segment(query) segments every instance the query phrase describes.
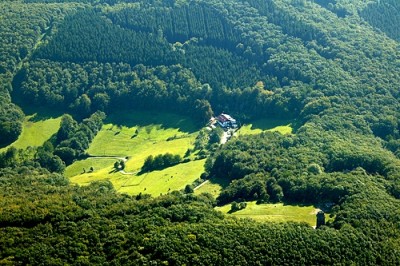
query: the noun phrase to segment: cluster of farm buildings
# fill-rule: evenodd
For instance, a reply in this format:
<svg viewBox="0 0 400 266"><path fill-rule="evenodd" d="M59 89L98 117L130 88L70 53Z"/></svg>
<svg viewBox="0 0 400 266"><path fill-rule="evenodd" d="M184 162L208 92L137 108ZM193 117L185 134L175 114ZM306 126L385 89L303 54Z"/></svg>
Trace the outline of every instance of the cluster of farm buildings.
<svg viewBox="0 0 400 266"><path fill-rule="evenodd" d="M216 125L218 125L223 129L226 131L226 130L233 129L233 130L238 128L238 124L236 120L229 115L224 113L221 113L220 115L216 117L212 117L209 124L211 128L215 128Z"/></svg>

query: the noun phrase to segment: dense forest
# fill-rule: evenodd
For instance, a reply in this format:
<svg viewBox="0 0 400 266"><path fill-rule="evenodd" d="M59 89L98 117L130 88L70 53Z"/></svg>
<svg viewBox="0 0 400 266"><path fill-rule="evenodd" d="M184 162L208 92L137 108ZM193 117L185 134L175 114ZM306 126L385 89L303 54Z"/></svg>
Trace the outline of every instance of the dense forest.
<svg viewBox="0 0 400 266"><path fill-rule="evenodd" d="M6 147L20 136L26 108L44 108L63 113L59 131L41 146L23 149L9 148L0 155L0 264L13 265L312 265L319 264L400 265L400 31L400 3L395 0L348 1L342 0L96 0L17 0L0 2L0 147ZM228 112L244 123L259 118L291 119L295 121L293 134L265 133L234 138L225 145L212 144L209 149L203 179L223 178L227 184L216 199L210 194L193 195L192 190L175 191L155 198L145 194L127 195L118 193L110 182L104 181L81 187L71 184L63 174L65 167L75 160L89 156L86 152L108 114L127 109L167 111L187 115L202 127L214 113ZM258 203L313 204L317 206L328 206L331 220L316 230L304 223L266 223L230 218L215 210L215 206L254 200ZM160 154L148 157L142 172L169 167L183 161L179 155ZM194 147L203 150L206 133L200 131Z"/></svg>

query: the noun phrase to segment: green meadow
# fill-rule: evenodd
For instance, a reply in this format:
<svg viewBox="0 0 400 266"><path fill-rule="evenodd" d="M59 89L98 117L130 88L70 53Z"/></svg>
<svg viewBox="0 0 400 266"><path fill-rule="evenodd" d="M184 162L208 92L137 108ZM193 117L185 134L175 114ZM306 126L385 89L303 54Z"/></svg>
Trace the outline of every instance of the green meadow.
<svg viewBox="0 0 400 266"><path fill-rule="evenodd" d="M195 189L194 193L198 195L198 194L205 193L210 193L214 198L218 197L220 193L223 188L229 185L229 182L221 178L210 178L212 179L208 180L196 188Z"/></svg>
<svg viewBox="0 0 400 266"><path fill-rule="evenodd" d="M312 226L316 226L316 213L320 210L312 206L307 206L285 205L281 203L275 204L258 204L257 205L255 201L251 202L247 202L247 208L231 213L229 213L231 206L230 204L215 208L218 210L229 216L233 216L239 218L250 218L257 221L264 222L285 222L289 221L298 222L304 222ZM328 215L325 216L328 218Z"/></svg>
<svg viewBox="0 0 400 266"><path fill-rule="evenodd" d="M46 141L54 134L58 131L60 125L61 117L51 118L40 118L37 114L26 116L23 126L22 132L19 137L15 142L4 148L0 149L0 153L12 146L19 149L24 149L30 146L41 146Z"/></svg>
<svg viewBox="0 0 400 266"><path fill-rule="evenodd" d="M191 162L183 163L162 170L141 174L140 170L148 156L168 153L184 155L188 149L192 148L200 127L194 124L190 118L170 113L148 112L142 111L115 112L108 116L102 128L93 141L87 151L90 157L84 160L77 161L66 168L66 175L74 183L84 185L97 180L109 180L119 192L130 194L146 193L155 196L166 193L170 191L182 189L187 185L198 179L204 169L205 160L194 160L194 156L190 156ZM278 131L284 134L292 132L290 121L268 120L261 120L245 126L240 130L238 134L256 134L265 130ZM222 188L229 184L224 184L223 180L213 179L194 191L198 194L205 192L211 193L214 197L218 196ZM115 171L113 165L118 160L126 160L124 172ZM92 167L94 171L88 171Z"/></svg>
<svg viewBox="0 0 400 266"><path fill-rule="evenodd" d="M290 134L294 131L292 125L293 121L289 120L271 119L260 119L258 120L254 120L247 124L245 124L238 130L236 134L239 135L258 134L265 131L278 132L282 134Z"/></svg>
<svg viewBox="0 0 400 266"><path fill-rule="evenodd" d="M120 187L120 191L130 194L139 194L140 192L157 196L161 194L164 194L170 191L184 189L187 184L190 184L200 177L200 175L204 170L205 159L199 160L181 164L159 171L155 171L136 176L128 180Z"/></svg>
<svg viewBox="0 0 400 266"><path fill-rule="evenodd" d="M85 160L75 162L66 169L66 174L74 183L85 184L97 180L110 180L118 191L130 194L146 193L156 196L162 193L183 188L197 179L204 170L204 160L192 161L164 169L164 170L141 174L140 170L148 156L167 153L178 154L183 157L186 151L192 147L198 132L195 124L188 118L173 114L165 113L130 111L132 112L116 113L108 116L103 127L94 139L87 152L91 157ZM116 160L126 159L124 173L114 171L113 166ZM90 166L94 168L93 172L89 173Z"/></svg>

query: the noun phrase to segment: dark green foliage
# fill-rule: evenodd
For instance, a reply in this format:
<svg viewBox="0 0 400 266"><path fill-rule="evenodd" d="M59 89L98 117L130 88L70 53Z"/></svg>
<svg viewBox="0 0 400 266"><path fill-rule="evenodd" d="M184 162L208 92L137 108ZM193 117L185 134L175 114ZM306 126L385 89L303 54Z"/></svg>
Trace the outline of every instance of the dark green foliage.
<svg viewBox="0 0 400 266"><path fill-rule="evenodd" d="M16 140L20 134L22 130L22 124L24 115L20 108L11 103L6 102L2 102L0 105L0 146L4 146L9 144Z"/></svg>
<svg viewBox="0 0 400 266"><path fill-rule="evenodd" d="M242 202L238 203L234 201L233 203L232 201L230 212L231 213L241 210L246 208L247 204L246 202Z"/></svg>
<svg viewBox="0 0 400 266"><path fill-rule="evenodd" d="M375 264L394 265L398 264L398 231L391 220L366 220L370 229L364 233L351 226L344 226L339 230L326 227L321 230L315 230L304 224L288 223L258 223L226 219L212 209L212 200L206 195L181 194L177 192L154 199L143 196L139 199L124 195L117 194L109 182L97 182L85 187L70 186L66 179L57 174L50 174L42 169L25 167L16 169L1 169L0 174L1 195L0 236L0 258L13 264L60 263L75 263L83 261L89 264L151 264L160 263L176 265L188 264L205 265L247 265L297 263L302 262L306 264L345 264L350 262L371 265ZM241 203L237 203L237 208L246 207ZM382 239L390 239L388 243Z"/></svg>
<svg viewBox="0 0 400 266"><path fill-rule="evenodd" d="M373 26L380 30L384 32L390 37L400 42L400 30L398 26L400 23L400 3L395 0L381 0L377 2L372 2L367 5L360 13L361 16Z"/></svg>
<svg viewBox="0 0 400 266"><path fill-rule="evenodd" d="M217 198L218 204L224 205L235 200L238 201L249 201L268 202L270 197L267 192L265 178L262 174L255 175L253 174L239 180L235 180L226 188L225 188Z"/></svg>
<svg viewBox="0 0 400 266"><path fill-rule="evenodd" d="M218 143L218 145L221 141L222 137L224 133L224 132L222 128L218 126L210 132L209 139L209 144Z"/></svg>
<svg viewBox="0 0 400 266"><path fill-rule="evenodd" d="M85 156L85 151L102 126L105 118L106 117L104 113L100 111L97 111L88 118L83 119L83 121L79 124L69 115L64 115L62 118L60 128L56 135L55 143L55 147L54 154L58 156L68 165L72 163L74 159L77 159Z"/></svg>
<svg viewBox="0 0 400 266"><path fill-rule="evenodd" d="M65 169L65 164L63 160L58 156L57 155L53 155L52 152L50 152L43 150L38 150L36 157L41 167L48 169L50 172L54 172L63 173Z"/></svg>
<svg viewBox="0 0 400 266"><path fill-rule="evenodd" d="M198 82L191 71L178 65L168 67L162 66L152 68L139 65L132 67L128 64L92 63L77 64L73 63L56 63L49 60L34 61L26 71L21 86L18 90L24 97L24 102L28 104L53 106L55 108L72 112L82 118L97 110L109 112L110 110L127 108L167 110L177 112L186 112L190 110L189 115L201 122L208 121L212 114L212 110L209 101L212 92L210 86Z"/></svg>
<svg viewBox="0 0 400 266"><path fill-rule="evenodd" d="M184 192L187 194L193 193L194 191L193 186L188 184L188 185L185 186Z"/></svg>
<svg viewBox="0 0 400 266"><path fill-rule="evenodd" d="M101 14L91 9L87 9L70 16L66 17L63 24L59 28L56 36L51 40L49 44L40 48L34 57L63 61L82 62L87 61L110 62L128 62L134 65L140 63L151 65L165 64L172 60L167 58L173 57L171 50L165 41L149 34L126 30L116 26L103 18Z"/></svg>
<svg viewBox="0 0 400 266"><path fill-rule="evenodd" d="M149 172L155 170L161 170L166 168L177 164L181 162L182 159L180 155L175 155L168 153L164 154L160 154L153 157L152 155L148 156L145 160L144 164L141 169L141 172Z"/></svg>
<svg viewBox="0 0 400 266"><path fill-rule="evenodd" d="M21 133L22 112L11 100L27 106L45 106L71 113L75 116L64 115L59 133L41 147L22 150L11 148L0 154L0 264L23 265L83 264L88 265L325 265L399 265L400 177L399 90L400 71L399 67L398 0L370 1L306 0L254 0L144 1L102 0L98 1L26 0L26 2L5 1L0 7L0 145L8 145ZM85 156L85 151L101 127L104 115L97 110L107 112L128 107L184 113L205 124L213 113L226 112L241 120L272 118L295 118L293 136L267 132L254 136L241 136L220 147L208 142L218 142L218 134L210 136L208 131L201 131L196 140L197 158L208 157L205 177L216 177L230 183L222 191L216 202L210 195L195 196L190 185L184 190L154 199L142 194L135 197L118 194L109 182L97 182L85 187L70 186L65 178L53 172L62 172L64 164ZM273 224L227 219L212 209L215 205L235 202L233 212L245 206L244 200L255 200L259 202L312 203L321 208L329 207L334 219L318 230L296 223ZM182 158L169 154L148 157L142 170L161 169L180 162Z"/></svg>

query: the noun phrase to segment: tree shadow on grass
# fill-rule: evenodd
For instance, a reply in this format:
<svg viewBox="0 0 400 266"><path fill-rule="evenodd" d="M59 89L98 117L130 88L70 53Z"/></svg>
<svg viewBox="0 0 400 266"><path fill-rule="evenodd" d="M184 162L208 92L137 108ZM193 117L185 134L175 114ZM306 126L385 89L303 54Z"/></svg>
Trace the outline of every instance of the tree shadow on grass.
<svg viewBox="0 0 400 266"><path fill-rule="evenodd" d="M127 110L125 111L120 111L111 113L107 115L106 123L111 123L118 126L125 126L130 128L136 126L141 127L156 126L161 129L176 128L183 132L192 133L198 131L201 125L196 124L196 122L189 117L183 116L177 114L164 112L148 111Z"/></svg>
<svg viewBox="0 0 400 266"><path fill-rule="evenodd" d="M293 132L296 132L298 129L302 124L298 121L294 119L280 119L267 118L263 119L260 119L248 122L250 123L248 124L252 124L251 130L257 129L266 130L270 130L280 126L287 126L291 127Z"/></svg>
<svg viewBox="0 0 400 266"><path fill-rule="evenodd" d="M36 122L57 118L63 115L65 113L64 112L48 109L50 108L38 107L30 107L26 108L23 108L23 112L24 112L26 116L31 116L28 121L32 122Z"/></svg>
<svg viewBox="0 0 400 266"><path fill-rule="evenodd" d="M119 172L120 170L113 168L114 169L108 172L110 174L111 174Z"/></svg>
<svg viewBox="0 0 400 266"><path fill-rule="evenodd" d="M222 187L222 189L226 188L228 185L229 187L229 185L231 181L227 179L215 177L214 177L210 179L209 178L209 182L212 184L216 184Z"/></svg>

